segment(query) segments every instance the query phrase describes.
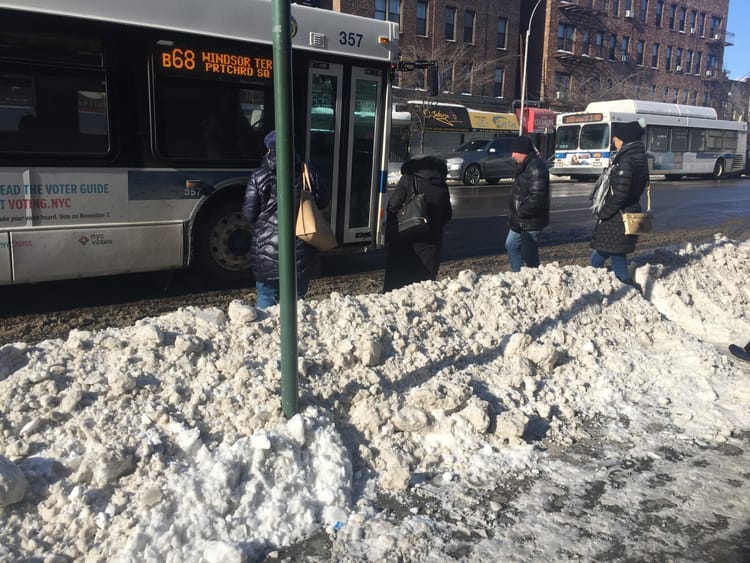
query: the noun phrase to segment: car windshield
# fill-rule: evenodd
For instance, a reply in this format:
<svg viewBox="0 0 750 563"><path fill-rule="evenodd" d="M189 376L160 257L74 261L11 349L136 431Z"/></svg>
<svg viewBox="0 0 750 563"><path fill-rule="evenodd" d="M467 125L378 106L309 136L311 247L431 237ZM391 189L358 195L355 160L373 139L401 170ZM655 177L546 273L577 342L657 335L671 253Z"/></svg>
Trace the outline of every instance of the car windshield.
<svg viewBox="0 0 750 563"><path fill-rule="evenodd" d="M476 139L463 144L456 148L454 152L464 152L483 151L487 145L491 141L485 140L476 140Z"/></svg>

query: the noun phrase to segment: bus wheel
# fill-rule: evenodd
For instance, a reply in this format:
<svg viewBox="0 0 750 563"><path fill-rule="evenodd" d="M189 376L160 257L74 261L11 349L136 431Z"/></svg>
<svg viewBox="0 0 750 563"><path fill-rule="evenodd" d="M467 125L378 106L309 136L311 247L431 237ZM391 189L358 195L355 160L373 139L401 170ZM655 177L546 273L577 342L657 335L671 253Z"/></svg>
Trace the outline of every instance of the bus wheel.
<svg viewBox="0 0 750 563"><path fill-rule="evenodd" d="M477 165L473 164L467 167L464 174L463 180L465 185L475 186L479 183L481 174L480 173L480 169Z"/></svg>
<svg viewBox="0 0 750 563"><path fill-rule="evenodd" d="M718 159L715 164L714 169L712 175L713 178L721 178L724 174L724 163L723 159Z"/></svg>
<svg viewBox="0 0 750 563"><path fill-rule="evenodd" d="M249 282L250 278L249 268L250 246L252 227L241 215L241 200L229 198L217 202L201 213L194 234L194 266L203 278L210 282L226 283Z"/></svg>

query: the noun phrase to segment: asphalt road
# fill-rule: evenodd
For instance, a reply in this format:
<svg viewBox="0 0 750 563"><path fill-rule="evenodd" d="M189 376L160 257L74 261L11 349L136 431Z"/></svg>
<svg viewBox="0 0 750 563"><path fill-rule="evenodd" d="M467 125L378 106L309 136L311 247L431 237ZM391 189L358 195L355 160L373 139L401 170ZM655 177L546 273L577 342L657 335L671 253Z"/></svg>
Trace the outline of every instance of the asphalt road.
<svg viewBox="0 0 750 563"><path fill-rule="evenodd" d="M680 229L719 227L729 219L739 217L750 218L750 177L730 178L720 180L694 179L667 181L656 176L652 178L652 208L655 218L654 228L657 233ZM475 187L456 185L450 187L454 213L453 220L446 226L444 260L458 259L470 256L480 256L504 252L504 241L508 230L506 208L512 181L506 180L495 186L481 184ZM594 183L572 182L566 178L554 178L551 184L552 196L551 225L544 232L542 244L588 241L593 223L588 199Z"/></svg>

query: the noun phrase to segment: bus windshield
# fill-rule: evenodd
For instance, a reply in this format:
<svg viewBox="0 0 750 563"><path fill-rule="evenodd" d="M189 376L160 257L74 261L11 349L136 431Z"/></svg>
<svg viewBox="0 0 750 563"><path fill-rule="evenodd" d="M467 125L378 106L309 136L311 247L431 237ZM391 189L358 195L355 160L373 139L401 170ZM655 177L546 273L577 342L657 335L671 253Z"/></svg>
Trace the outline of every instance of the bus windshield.
<svg viewBox="0 0 750 563"><path fill-rule="evenodd" d="M597 149L606 149L610 146L609 133L609 124L592 124L590 125L583 125L580 138L580 144L581 148L586 150Z"/></svg>
<svg viewBox="0 0 750 563"><path fill-rule="evenodd" d="M599 150L609 148L609 124L597 124L589 124L581 126L577 125L561 126L557 128L556 135L556 148L562 150L580 149L587 150Z"/></svg>

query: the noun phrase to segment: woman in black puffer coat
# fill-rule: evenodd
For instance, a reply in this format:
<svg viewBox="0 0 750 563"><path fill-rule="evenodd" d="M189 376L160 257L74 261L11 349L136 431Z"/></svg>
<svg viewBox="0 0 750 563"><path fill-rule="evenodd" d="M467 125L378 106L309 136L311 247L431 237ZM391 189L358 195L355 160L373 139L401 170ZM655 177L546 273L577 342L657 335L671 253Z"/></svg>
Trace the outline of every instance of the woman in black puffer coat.
<svg viewBox="0 0 750 563"><path fill-rule="evenodd" d="M649 173L645 147L641 139L645 131L645 121L640 118L637 122L613 123L612 137L617 153L612 162L609 173L609 182L606 182L592 194L594 213L598 220L594 228L591 245L594 250L589 260L593 267L603 267L608 258L611 262L612 271L621 282L631 285L636 285L631 278L627 266L627 254L635 251L638 235L625 235L621 212L641 212L640 199L649 182Z"/></svg>
<svg viewBox="0 0 750 563"><path fill-rule="evenodd" d="M258 308L264 308L277 304L279 300L279 252L275 136L272 131L266 136L265 143L269 150L263 157L260 167L251 174L246 189L242 212L244 217L254 225L250 253L250 267L256 282ZM299 298L304 297L311 279L320 275L320 256L318 250L295 237L295 247L297 278L297 293ZM326 209L330 203L329 193L322 183L316 170L308 165L313 194L319 209ZM295 179L295 209L300 196L302 162L296 156L294 165Z"/></svg>
<svg viewBox="0 0 750 563"><path fill-rule="evenodd" d="M447 168L445 161L435 157L427 156L408 160L401 168L402 176L398 184L389 194L387 209L387 223L386 227L387 251L384 285L385 292L414 283L436 279L441 259L444 226L452 218L452 209L448 187L446 182ZM398 236L396 216L412 189L413 180L417 191L424 194L426 198L429 230L424 234L405 240Z"/></svg>

